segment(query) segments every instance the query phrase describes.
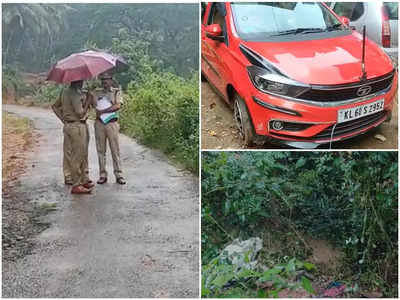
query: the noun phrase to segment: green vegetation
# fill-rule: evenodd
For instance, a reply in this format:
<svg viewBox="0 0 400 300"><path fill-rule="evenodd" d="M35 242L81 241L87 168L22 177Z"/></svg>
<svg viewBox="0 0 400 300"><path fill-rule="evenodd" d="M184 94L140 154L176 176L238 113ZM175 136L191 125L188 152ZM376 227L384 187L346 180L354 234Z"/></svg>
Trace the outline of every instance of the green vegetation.
<svg viewBox="0 0 400 300"><path fill-rule="evenodd" d="M100 49L110 49L114 39L121 40L129 40L131 45L135 44L136 52L130 55L136 55L139 61L146 54L155 62L160 70L171 72L183 77L191 77L193 71L198 69L198 4L177 4L173 3L151 4L67 4L33 4L7 3L2 6L3 44L3 65L11 65L22 71L36 73L48 71L53 63L69 54L86 49L89 41ZM124 56L123 52L115 52Z"/></svg>
<svg viewBox="0 0 400 300"><path fill-rule="evenodd" d="M194 75L192 79L186 80L170 73L151 73L144 78L142 85L130 85L124 98L125 103L121 113L121 129L124 133L137 138L144 143L156 147L169 154L175 160L182 163L188 169L194 172L198 171L198 124L199 120L198 113L198 75Z"/></svg>
<svg viewBox="0 0 400 300"><path fill-rule="evenodd" d="M39 86L38 86L36 90L34 95L34 99L42 103L50 103L55 102L55 101L60 95L63 88L63 86L52 82L48 82L44 84Z"/></svg>
<svg viewBox="0 0 400 300"><path fill-rule="evenodd" d="M284 289L294 290L302 288L307 292L307 295L311 296L315 294L314 290L309 279L305 276L300 276L301 281L297 282L290 282L289 279L294 277L298 274L314 271L315 267L313 264L297 260L293 258L285 264L279 264L272 267L265 271L261 272L242 268L239 270L229 262L220 260L219 258L216 258L202 268L202 297L223 298L239 298L243 297L250 298L257 298L279 297L278 292ZM263 286L269 286L268 290L261 288Z"/></svg>
<svg viewBox="0 0 400 300"><path fill-rule="evenodd" d="M321 272L327 271L332 272L335 280L351 283L357 282L363 290L381 291L386 297L395 297L397 293L398 248L397 189L398 164L396 152L282 152L218 153L203 153L202 164L202 264L208 268L223 247L235 237L245 239L252 236L260 236L271 249L264 247L261 262L269 266L278 265L290 257L305 260L309 258L313 250L308 244L305 237L323 239L341 250L343 254L342 260L336 270L328 270L330 266L317 266ZM213 296L217 296L225 290L214 291Z"/></svg>
<svg viewBox="0 0 400 300"><path fill-rule="evenodd" d="M15 99L17 99L24 96L25 95L32 93L33 90L31 86L23 81L20 75L15 69L5 66L3 66L2 73L2 79L3 83L2 86L2 91L3 95L15 97Z"/></svg>

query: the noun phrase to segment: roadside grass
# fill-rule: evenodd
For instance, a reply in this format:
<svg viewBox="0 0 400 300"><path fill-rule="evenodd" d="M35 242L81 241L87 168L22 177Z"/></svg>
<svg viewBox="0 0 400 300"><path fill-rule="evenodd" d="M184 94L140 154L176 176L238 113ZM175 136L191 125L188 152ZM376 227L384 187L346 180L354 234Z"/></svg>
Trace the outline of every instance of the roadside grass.
<svg viewBox="0 0 400 300"><path fill-rule="evenodd" d="M33 129L31 121L26 118L19 118L12 114L3 112L2 115L3 120L2 137L3 144L2 161L3 162L2 169L2 175L3 189L7 182L14 180L22 173L25 167L24 163L25 155L25 151L32 141L33 133Z"/></svg>

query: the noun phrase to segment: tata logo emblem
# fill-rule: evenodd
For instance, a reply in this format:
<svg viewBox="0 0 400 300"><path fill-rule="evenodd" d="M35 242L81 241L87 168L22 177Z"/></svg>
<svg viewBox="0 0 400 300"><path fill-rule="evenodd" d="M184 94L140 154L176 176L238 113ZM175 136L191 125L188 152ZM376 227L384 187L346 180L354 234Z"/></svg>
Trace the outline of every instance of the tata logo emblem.
<svg viewBox="0 0 400 300"><path fill-rule="evenodd" d="M366 85L361 87L356 91L358 92L356 92L359 97L362 97L367 95L371 92L372 88L371 86Z"/></svg>

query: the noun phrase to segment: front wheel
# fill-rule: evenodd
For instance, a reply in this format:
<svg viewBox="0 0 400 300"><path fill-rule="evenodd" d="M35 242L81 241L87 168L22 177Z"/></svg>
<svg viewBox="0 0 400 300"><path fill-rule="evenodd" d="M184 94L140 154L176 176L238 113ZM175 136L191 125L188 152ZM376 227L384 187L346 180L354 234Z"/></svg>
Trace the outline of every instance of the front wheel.
<svg viewBox="0 0 400 300"><path fill-rule="evenodd" d="M239 131L240 135L244 142L246 147L254 145L255 140L256 136L251 119L249 115L247 107L245 103L241 97L237 94L235 94L234 99L234 119L237 127Z"/></svg>

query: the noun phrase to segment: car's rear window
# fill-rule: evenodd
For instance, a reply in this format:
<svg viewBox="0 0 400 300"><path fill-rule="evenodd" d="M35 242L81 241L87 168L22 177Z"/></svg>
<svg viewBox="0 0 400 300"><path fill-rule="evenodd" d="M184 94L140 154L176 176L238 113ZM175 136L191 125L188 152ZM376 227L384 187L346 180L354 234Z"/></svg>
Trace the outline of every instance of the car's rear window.
<svg viewBox="0 0 400 300"><path fill-rule="evenodd" d="M348 32L336 17L324 6L318 2L254 2L238 3L236 2L231 4L236 29L240 37L245 40L254 41L264 41L280 39L309 39L313 34L326 35L337 34L338 31L344 31ZM307 31L303 29L311 29Z"/></svg>
<svg viewBox="0 0 400 300"><path fill-rule="evenodd" d="M384 2L383 5L384 5L386 9L390 20L398 20L398 3L396 2Z"/></svg>

